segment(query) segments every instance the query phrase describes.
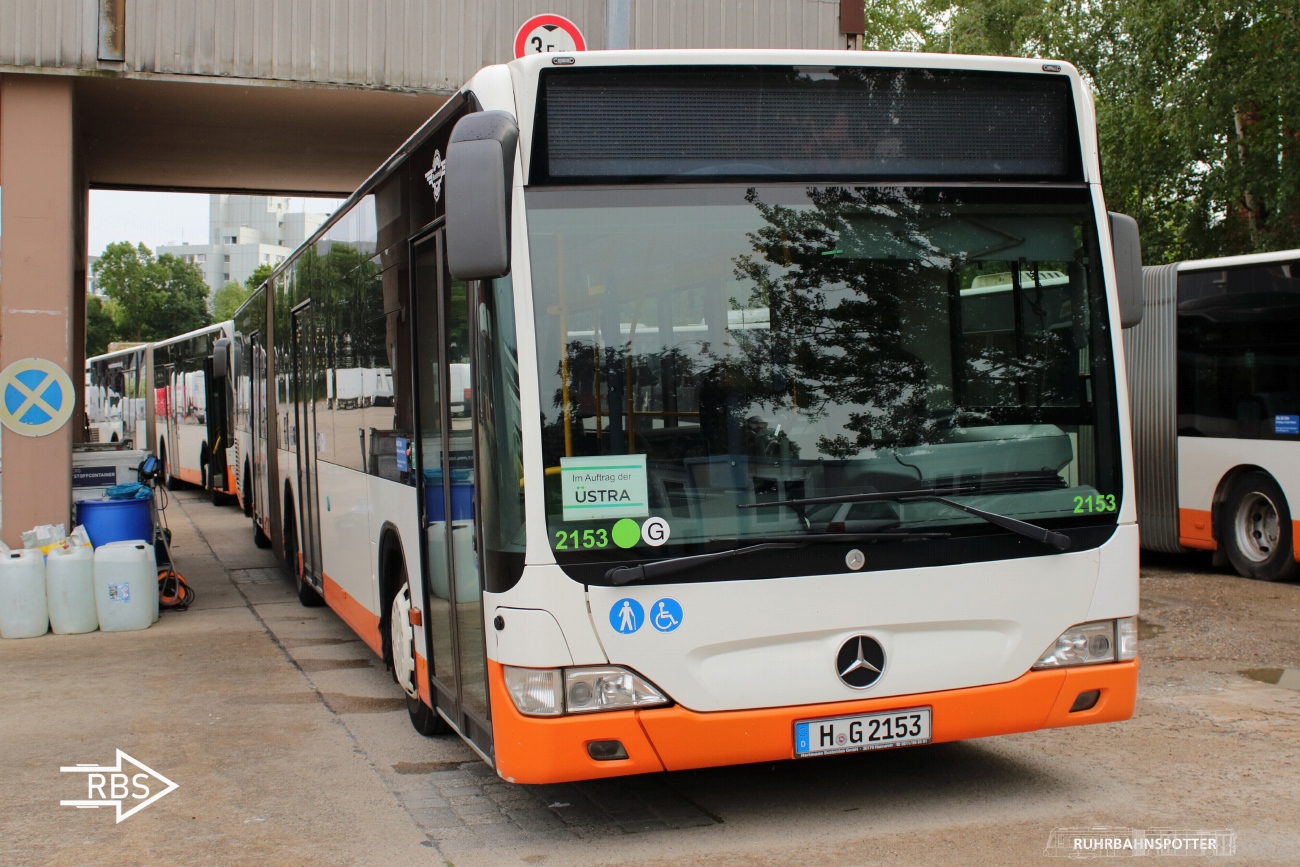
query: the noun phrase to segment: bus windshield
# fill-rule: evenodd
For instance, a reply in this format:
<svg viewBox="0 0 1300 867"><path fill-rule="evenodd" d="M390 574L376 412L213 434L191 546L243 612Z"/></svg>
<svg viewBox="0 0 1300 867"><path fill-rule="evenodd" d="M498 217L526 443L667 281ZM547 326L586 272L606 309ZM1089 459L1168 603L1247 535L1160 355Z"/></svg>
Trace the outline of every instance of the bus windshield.
<svg viewBox="0 0 1300 867"><path fill-rule="evenodd" d="M677 556L775 537L938 528L959 539L1004 532L942 503L888 501L763 508L761 503L872 492L961 488L959 499L989 511L1060 528L1114 524L1120 492L1113 376L1093 214L1085 188L751 186L530 189L527 204L539 368L548 537L561 565ZM897 543L913 553L942 542Z"/></svg>

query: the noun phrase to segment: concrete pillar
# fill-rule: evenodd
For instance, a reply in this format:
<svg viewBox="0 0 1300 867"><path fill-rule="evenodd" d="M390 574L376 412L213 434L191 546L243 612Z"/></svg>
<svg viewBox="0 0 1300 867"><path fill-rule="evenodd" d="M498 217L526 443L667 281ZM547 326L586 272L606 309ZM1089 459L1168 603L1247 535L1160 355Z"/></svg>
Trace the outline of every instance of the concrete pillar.
<svg viewBox="0 0 1300 867"><path fill-rule="evenodd" d="M81 394L85 377L78 365L84 349L75 345L81 328L73 325L76 310L84 310L84 283L76 285L78 252L77 220L84 221L85 190L78 193L74 149L73 82L72 77L12 74L0 75L0 269L0 370L17 360L29 357L43 357L64 368ZM0 484L4 542L21 548L21 532L39 524L68 522L71 496L71 444L82 417L81 399L68 424L48 436L28 438L0 427L3 462Z"/></svg>
<svg viewBox="0 0 1300 867"><path fill-rule="evenodd" d="M631 0L606 0L606 43L605 48L611 50L631 49Z"/></svg>

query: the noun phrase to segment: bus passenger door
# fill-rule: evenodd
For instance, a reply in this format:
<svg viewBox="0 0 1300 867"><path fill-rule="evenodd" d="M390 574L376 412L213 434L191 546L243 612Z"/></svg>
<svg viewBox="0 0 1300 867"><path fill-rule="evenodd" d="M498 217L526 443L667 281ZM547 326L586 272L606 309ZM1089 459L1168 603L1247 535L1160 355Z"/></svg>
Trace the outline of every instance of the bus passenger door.
<svg viewBox="0 0 1300 867"><path fill-rule="evenodd" d="M292 310L292 357L293 371L291 395L297 430L298 503L301 533L298 548L302 558L302 572L304 581L323 593L320 546L316 464L317 448L315 413L319 374L316 352L318 342L315 327L316 323L312 305L309 300Z"/></svg>
<svg viewBox="0 0 1300 867"><path fill-rule="evenodd" d="M255 521L259 521L267 514L263 487L266 483L265 453L266 447L265 438L266 434L265 367L266 362L261 332L254 332L249 338L251 360L249 373L250 387L249 410L249 435L250 453L248 461L249 471L255 481L250 487L252 513Z"/></svg>
<svg viewBox="0 0 1300 867"><path fill-rule="evenodd" d="M418 409L416 437L424 533L426 636L431 658L431 693L444 716L486 755L492 755L487 690L482 598L479 578L475 518L476 510L473 420L471 405L469 306L465 283L452 280L445 270L441 232L414 247L414 339Z"/></svg>

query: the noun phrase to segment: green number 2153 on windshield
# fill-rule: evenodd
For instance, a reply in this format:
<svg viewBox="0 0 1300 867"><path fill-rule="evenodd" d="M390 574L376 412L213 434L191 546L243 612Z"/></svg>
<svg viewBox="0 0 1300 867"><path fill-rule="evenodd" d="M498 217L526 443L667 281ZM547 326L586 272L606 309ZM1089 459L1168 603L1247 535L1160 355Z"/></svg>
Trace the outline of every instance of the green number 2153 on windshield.
<svg viewBox="0 0 1300 867"><path fill-rule="evenodd" d="M1074 513L1078 514L1085 513L1096 513L1113 512L1117 510L1116 499L1114 495L1098 494L1094 496L1074 496Z"/></svg>

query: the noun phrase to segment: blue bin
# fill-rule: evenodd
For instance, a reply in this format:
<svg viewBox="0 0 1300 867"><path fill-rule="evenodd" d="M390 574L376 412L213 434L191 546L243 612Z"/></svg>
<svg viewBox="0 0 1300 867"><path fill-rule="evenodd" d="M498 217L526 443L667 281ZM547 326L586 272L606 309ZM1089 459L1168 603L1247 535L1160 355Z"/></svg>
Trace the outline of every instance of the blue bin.
<svg viewBox="0 0 1300 867"><path fill-rule="evenodd" d="M470 470L453 469L451 473L451 508L453 521L473 519L474 486ZM445 520L445 509L443 495L443 475L440 470L430 470L425 472L425 491L427 516L429 521L440 522Z"/></svg>
<svg viewBox="0 0 1300 867"><path fill-rule="evenodd" d="M474 486L473 482L464 482L454 481L454 475L451 485L451 499L452 521L471 520L473 516L473 508Z"/></svg>
<svg viewBox="0 0 1300 867"><path fill-rule="evenodd" d="M76 502L77 522L85 527L92 546L97 548L109 542L139 540L151 544L154 536L149 499L131 499L127 500L86 500Z"/></svg>

